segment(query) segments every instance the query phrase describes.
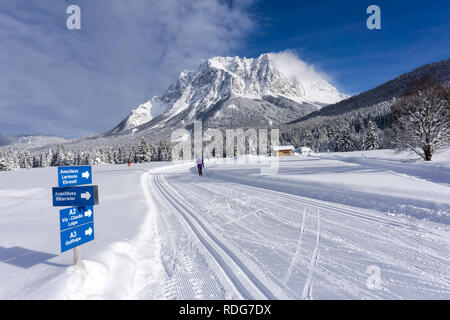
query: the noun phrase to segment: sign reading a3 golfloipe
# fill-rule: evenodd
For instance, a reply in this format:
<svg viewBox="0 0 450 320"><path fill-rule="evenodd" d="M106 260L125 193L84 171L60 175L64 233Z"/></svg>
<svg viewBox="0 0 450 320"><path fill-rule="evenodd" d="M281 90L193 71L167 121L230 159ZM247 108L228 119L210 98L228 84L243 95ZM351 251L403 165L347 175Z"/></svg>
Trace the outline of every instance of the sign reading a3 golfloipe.
<svg viewBox="0 0 450 320"><path fill-rule="evenodd" d="M60 207L70 207L60 210L60 229L61 253L70 249L75 248L94 239L94 205L98 204L99 200L98 193L98 186L94 185L84 185L92 183L92 171L91 166L77 166L73 167L58 167L58 183L59 187L52 188L52 194L53 206ZM74 252L75 263L78 264L79 254Z"/></svg>
<svg viewBox="0 0 450 320"><path fill-rule="evenodd" d="M93 206L85 206L83 207L74 207L60 210L61 253L87 242L94 240L94 211Z"/></svg>

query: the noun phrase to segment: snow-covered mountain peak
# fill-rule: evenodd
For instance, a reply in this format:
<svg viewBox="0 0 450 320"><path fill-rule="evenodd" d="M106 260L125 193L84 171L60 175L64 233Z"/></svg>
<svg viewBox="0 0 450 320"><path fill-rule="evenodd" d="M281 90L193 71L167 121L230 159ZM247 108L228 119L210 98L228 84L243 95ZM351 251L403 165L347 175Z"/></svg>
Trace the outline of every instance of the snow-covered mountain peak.
<svg viewBox="0 0 450 320"><path fill-rule="evenodd" d="M183 112L189 110L184 120L191 121L200 113L208 112L210 108L219 102L231 96L249 99L260 99L267 96L286 98L297 103L306 103L315 105L319 108L325 105L335 103L349 96L340 93L320 74L301 60L288 54L266 53L255 58L227 57L218 57L202 60L197 70L193 71L186 70L180 73L176 83L172 84L161 97L154 97L134 110L114 131L119 131L132 128L144 124L161 115L166 121Z"/></svg>
<svg viewBox="0 0 450 320"><path fill-rule="evenodd" d="M308 65L296 57L285 53L265 53L256 58L224 57L214 57L202 62L197 72L207 72L213 69L219 70L228 73L234 77L231 82L230 92L240 96L254 98L268 95L285 97L300 103L305 102L323 104L328 104L335 103L349 96L339 93L336 88L329 84L324 75L315 71L313 67Z"/></svg>
<svg viewBox="0 0 450 320"><path fill-rule="evenodd" d="M233 57L214 57L204 61L206 66L226 70L226 71L238 74L249 73L253 70L263 69L270 67L269 54L263 54L256 58L241 58L237 56Z"/></svg>

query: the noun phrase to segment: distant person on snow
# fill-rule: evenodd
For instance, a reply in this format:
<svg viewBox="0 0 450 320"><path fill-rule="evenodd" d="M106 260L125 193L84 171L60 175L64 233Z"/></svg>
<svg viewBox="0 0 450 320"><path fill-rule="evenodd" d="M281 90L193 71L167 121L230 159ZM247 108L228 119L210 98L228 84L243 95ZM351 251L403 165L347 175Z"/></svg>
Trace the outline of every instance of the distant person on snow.
<svg viewBox="0 0 450 320"><path fill-rule="evenodd" d="M202 176L202 169L204 165L203 159L200 159L200 158L196 160L196 163L198 171L199 176Z"/></svg>

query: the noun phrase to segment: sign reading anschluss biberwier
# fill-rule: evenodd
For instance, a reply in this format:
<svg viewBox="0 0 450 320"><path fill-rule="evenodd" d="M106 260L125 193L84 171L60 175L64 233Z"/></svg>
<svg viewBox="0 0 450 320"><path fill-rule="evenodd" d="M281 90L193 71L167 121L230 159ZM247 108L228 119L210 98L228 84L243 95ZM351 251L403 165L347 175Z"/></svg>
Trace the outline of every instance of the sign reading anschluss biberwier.
<svg viewBox="0 0 450 320"><path fill-rule="evenodd" d="M57 187L52 188L53 206L85 206L94 205L98 204L98 186L94 185L92 186L79 186L71 187L55 188Z"/></svg>

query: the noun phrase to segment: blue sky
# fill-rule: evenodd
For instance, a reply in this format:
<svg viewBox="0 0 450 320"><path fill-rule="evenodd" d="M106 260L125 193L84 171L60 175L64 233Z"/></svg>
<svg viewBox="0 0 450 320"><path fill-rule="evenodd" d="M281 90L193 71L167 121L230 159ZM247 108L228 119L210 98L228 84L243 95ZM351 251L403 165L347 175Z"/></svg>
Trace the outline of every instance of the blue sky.
<svg viewBox="0 0 450 320"><path fill-rule="evenodd" d="M152 96L161 94L183 69L196 69L201 59L222 55L254 57L267 52L290 51L326 75L339 90L351 94L367 90L424 64L448 58L450 54L450 1L444 1L313 1L201 0L194 1L176 0L135 0L131 1L115 0L13 0L1 0L0 8L0 134L42 133L68 137L75 137L109 130L122 120L132 109ZM75 3L81 7L81 30L69 31L66 27L66 7ZM366 25L366 7L376 3L381 9L381 30L367 30Z"/></svg>
<svg viewBox="0 0 450 320"><path fill-rule="evenodd" d="M263 1L255 3L253 10L259 24L257 31L252 34L245 46L240 50L238 54L257 54L262 51L281 51L288 48L294 51L305 61L312 64L329 75L339 89L351 95L370 89L403 73L425 64L445 59L450 57L450 1L420 1L414 0L366 1L362 0L354 1L288 1L280 0L278 1ZM365 11L370 4L377 4L381 10L381 30L369 30L366 26L366 20L369 16Z"/></svg>

